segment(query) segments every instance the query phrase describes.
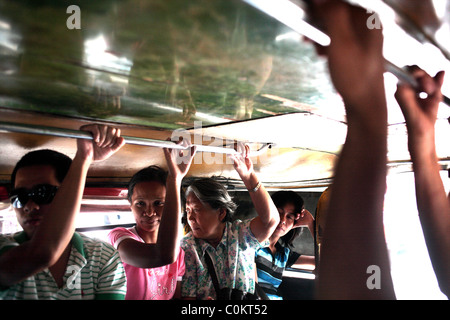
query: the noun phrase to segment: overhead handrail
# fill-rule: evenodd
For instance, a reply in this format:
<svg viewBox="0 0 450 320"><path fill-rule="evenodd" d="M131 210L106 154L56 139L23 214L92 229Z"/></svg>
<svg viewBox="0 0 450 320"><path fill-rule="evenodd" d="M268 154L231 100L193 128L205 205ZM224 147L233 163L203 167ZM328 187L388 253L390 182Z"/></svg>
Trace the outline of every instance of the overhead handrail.
<svg viewBox="0 0 450 320"><path fill-rule="evenodd" d="M45 135L68 138L92 140L92 136L87 132L79 130L27 124L0 121L0 131L8 132L25 133L41 135ZM126 144L138 145L143 146L162 148L166 148L183 150L187 150L190 146L185 146L177 144L175 142L164 140L158 140L149 138L126 136L122 136ZM222 147L205 145L193 144L197 147L197 152L205 152L231 155L240 153L232 147ZM275 144L269 143L264 143L258 150L254 150L249 153L251 157L259 156Z"/></svg>
<svg viewBox="0 0 450 320"><path fill-rule="evenodd" d="M35 134L40 135L46 135L60 137L93 140L92 136L88 132L77 130L28 124L24 124L0 121L0 131ZM122 136L126 144L154 147L163 148L167 148L185 150L190 147L179 145L172 141L158 140L149 138L126 136ZM239 153L235 149L227 147L220 147L204 145L196 145L198 152L206 152L226 154L235 154Z"/></svg>

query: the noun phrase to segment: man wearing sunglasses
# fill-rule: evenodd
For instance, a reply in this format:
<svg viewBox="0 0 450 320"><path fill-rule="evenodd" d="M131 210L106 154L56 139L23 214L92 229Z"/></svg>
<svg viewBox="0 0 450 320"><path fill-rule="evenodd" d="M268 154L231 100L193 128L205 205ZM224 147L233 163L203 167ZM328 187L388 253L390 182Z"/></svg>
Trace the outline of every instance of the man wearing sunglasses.
<svg viewBox="0 0 450 320"><path fill-rule="evenodd" d="M23 231L13 235L0 235L0 299L123 299L126 292L126 279L122 264L116 251L108 244L90 239L75 232L75 220L80 208L81 200L88 170L92 162L104 160L108 158L123 146L124 142L118 129L100 125L88 125L80 128L92 134L94 140L78 139L76 155L73 160L58 152L50 150L39 150L28 153L16 164L11 177L12 190L11 201Z"/></svg>

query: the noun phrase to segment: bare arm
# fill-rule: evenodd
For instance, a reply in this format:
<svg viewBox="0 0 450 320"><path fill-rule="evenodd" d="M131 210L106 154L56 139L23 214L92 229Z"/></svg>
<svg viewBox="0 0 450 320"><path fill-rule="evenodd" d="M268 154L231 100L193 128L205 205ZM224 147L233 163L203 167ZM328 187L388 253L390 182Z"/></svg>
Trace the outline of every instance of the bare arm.
<svg viewBox="0 0 450 320"><path fill-rule="evenodd" d="M330 74L336 88L343 98L346 110L348 128L347 137L336 167L324 233L318 282L318 299L368 299L395 298L383 228L383 203L386 184L387 124L387 110L384 91L382 45L383 41L381 30L368 30L366 23L368 16L364 10L351 6L340 1L329 0L313 6L313 12L324 26L331 39L331 44L327 49ZM370 290L367 286L367 268L373 264L380 268L381 289Z"/></svg>
<svg viewBox="0 0 450 320"><path fill-rule="evenodd" d="M279 222L279 213L266 189L261 184L256 191L251 191L258 186L259 181L253 169L253 165L248 155L250 146L246 145L241 156L232 157L234 162L234 166L248 190L250 190L250 196L258 216L252 220L250 225L252 232L259 242L265 241L272 234Z"/></svg>
<svg viewBox="0 0 450 320"><path fill-rule="evenodd" d="M76 216L79 211L87 173L90 165L93 161L106 159L123 146L123 140L120 136L120 131L109 127L90 125L81 127L81 129L92 133L96 141L78 140L78 149L68 172L49 208L32 238L23 244L9 250L0 257L0 286L8 287L54 264L59 258L68 245L74 233Z"/></svg>
<svg viewBox="0 0 450 320"><path fill-rule="evenodd" d="M297 215L293 228L303 227L307 227L310 232L311 235L314 239L314 218L310 212L306 209L302 209L301 213L297 214Z"/></svg>
<svg viewBox="0 0 450 320"><path fill-rule="evenodd" d="M444 78L444 73L440 72L433 78L417 67L411 67L410 70L416 78L420 88L415 89L405 84L399 84L395 95L405 117L408 133L408 145L412 160L415 179L416 197L419 215L431 261L442 292L450 297L450 258L449 254L450 250L450 205L439 172L439 168L435 145L435 125L439 104L442 100L441 88ZM428 94L427 98L421 99L417 94L422 91Z"/></svg>
<svg viewBox="0 0 450 320"><path fill-rule="evenodd" d="M182 179L187 174L196 151L194 146L187 153L174 149L173 150L163 149L168 166L169 172L166 183L166 197L158 233L157 243L152 244L142 243L131 239L127 239L121 242L118 248L121 258L125 263L142 268L153 268L162 266L173 263L177 258L179 250L179 246L181 227L181 197L180 192Z"/></svg>

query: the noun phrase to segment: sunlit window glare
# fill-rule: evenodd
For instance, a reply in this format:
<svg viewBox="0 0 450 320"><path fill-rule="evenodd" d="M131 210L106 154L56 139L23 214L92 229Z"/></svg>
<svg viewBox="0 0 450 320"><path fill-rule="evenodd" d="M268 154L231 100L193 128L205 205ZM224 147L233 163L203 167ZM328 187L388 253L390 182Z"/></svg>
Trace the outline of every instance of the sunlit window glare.
<svg viewBox="0 0 450 320"><path fill-rule="evenodd" d="M389 252L391 268L391 272L397 299L403 300L410 299L440 299L447 300L446 296L440 291L433 268L431 264L419 219L416 205L414 179L413 173L409 172L407 173L392 173L388 175L388 185L385 199L384 220L386 238ZM449 189L449 179L446 171L443 171L441 176L446 185L447 193Z"/></svg>

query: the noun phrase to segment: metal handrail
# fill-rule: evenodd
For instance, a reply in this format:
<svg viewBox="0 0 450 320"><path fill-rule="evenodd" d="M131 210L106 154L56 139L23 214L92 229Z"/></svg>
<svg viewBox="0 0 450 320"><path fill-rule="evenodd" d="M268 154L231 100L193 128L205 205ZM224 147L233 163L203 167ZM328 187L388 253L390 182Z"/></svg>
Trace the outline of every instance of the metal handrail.
<svg viewBox="0 0 450 320"><path fill-rule="evenodd" d="M93 140L93 139L90 133L84 131L69 129L36 125L0 121L0 131L35 134L40 135L47 135L59 137ZM154 147L186 150L191 146L183 146L171 141L159 140L148 138L126 136L122 136L126 144ZM195 145L197 148L197 152L206 152L226 154L236 154L238 153L234 148L203 145Z"/></svg>

